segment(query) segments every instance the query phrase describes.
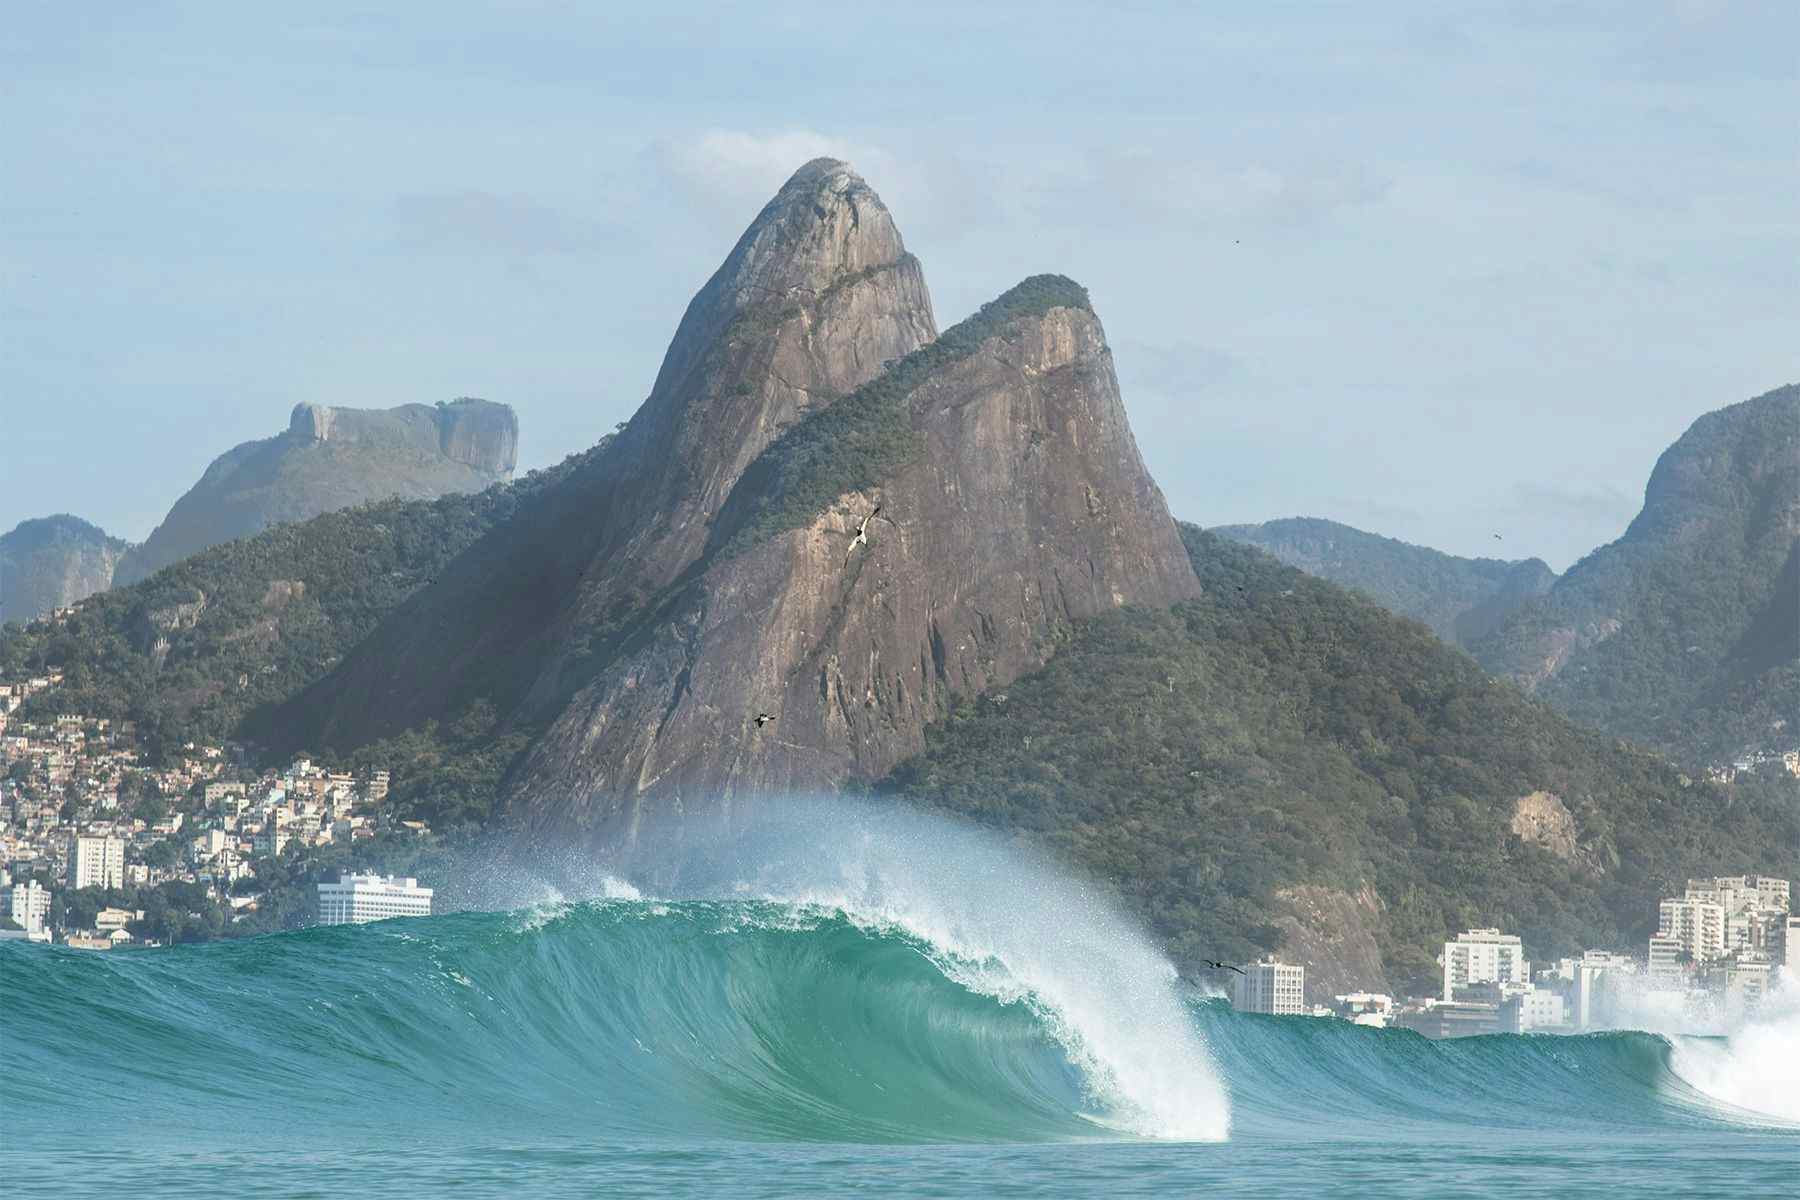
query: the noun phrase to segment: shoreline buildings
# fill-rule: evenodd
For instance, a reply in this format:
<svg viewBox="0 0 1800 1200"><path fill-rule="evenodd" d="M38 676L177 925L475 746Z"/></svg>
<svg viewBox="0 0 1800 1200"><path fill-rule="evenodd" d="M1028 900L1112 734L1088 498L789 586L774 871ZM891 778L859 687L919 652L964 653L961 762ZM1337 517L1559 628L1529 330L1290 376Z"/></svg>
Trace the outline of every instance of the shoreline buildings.
<svg viewBox="0 0 1800 1200"><path fill-rule="evenodd" d="M110 836L76 836L72 841L70 856L70 886L76 890L92 886L119 888L125 884L125 844L122 838Z"/></svg>
<svg viewBox="0 0 1800 1200"><path fill-rule="evenodd" d="M1443 973L1442 998L1446 1003L1460 1000L1459 993L1474 990L1485 992L1479 985L1492 984L1503 988L1507 985L1526 983L1529 979L1529 963L1524 959L1521 941L1517 935L1503 934L1496 928L1466 930L1453 942L1446 942L1440 959Z"/></svg>
<svg viewBox="0 0 1800 1200"><path fill-rule="evenodd" d="M1277 1015L1300 1015L1309 1012L1304 999L1304 966L1264 960L1245 966L1244 974L1233 977L1233 1007L1241 1011Z"/></svg>
<svg viewBox="0 0 1800 1200"><path fill-rule="evenodd" d="M318 885L318 924L325 925L363 923L404 916L430 916L432 911L433 889L419 887L416 878L352 874L345 873L335 883L323 882Z"/></svg>
<svg viewBox="0 0 1800 1200"><path fill-rule="evenodd" d="M1768 989L1775 966L1793 960L1790 880L1759 876L1728 876L1688 880L1683 896L1666 898L1660 902L1658 930L1648 941L1647 973L1652 983L1669 992L1696 988L1724 995L1731 1003L1754 1004Z"/></svg>
<svg viewBox="0 0 1800 1200"><path fill-rule="evenodd" d="M24 883L16 884L11 888L9 916L29 938L36 939L47 934L47 922L51 907L52 893L34 878Z"/></svg>

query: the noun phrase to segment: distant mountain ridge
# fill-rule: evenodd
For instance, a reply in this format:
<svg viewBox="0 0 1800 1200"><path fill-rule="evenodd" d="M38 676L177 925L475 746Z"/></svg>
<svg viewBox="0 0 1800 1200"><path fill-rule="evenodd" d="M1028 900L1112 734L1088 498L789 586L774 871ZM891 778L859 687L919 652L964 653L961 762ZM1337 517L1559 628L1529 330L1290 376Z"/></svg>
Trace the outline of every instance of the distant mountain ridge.
<svg viewBox="0 0 1800 1200"><path fill-rule="evenodd" d="M1549 592L1518 609L1469 648L1486 667L1515 681L1585 723L1659 747L1690 761L1716 761L1746 748L1790 748L1800 744L1800 385L1790 385L1702 416L1660 457L1647 483L1643 508L1620 539L1589 554L1558 579Z"/></svg>
<svg viewBox="0 0 1800 1200"><path fill-rule="evenodd" d="M293 410L287 430L271 438L244 443L218 457L145 541L126 554L116 573L116 583L129 584L211 546L257 533L273 525L295 522L366 502L392 498L427 499L453 492L474 492L510 477L516 463L518 424L511 407L470 397L434 406L411 404L385 410L363 410L302 403Z"/></svg>
<svg viewBox="0 0 1800 1200"><path fill-rule="evenodd" d="M1062 276L1032 276L939 334L922 275L879 198L846 164L820 159L796 171L689 305L649 398L623 430L555 468L467 495L365 503L208 549L52 622L0 633L0 673L63 672L63 685L28 700L24 720L70 711L134 721L153 761L229 736L269 759L308 749L336 767L392 769L388 813L572 852L627 848L647 821L744 823L794 792L865 790L953 812L1052 847L1120 893L1184 965L1273 951L1305 964L1314 993L1429 981L1442 940L1475 923L1518 929L1535 955L1642 940L1658 897L1692 873L1799 871L1800 814L1780 779L1711 780L1531 701L1413 621L1251 548L1173 522L1136 449L1100 322L1084 289ZM1755 678L1790 652L1779 603L1752 599L1725 656ZM290 433L306 446L345 444L343 414L303 410ZM296 841L271 874L310 884L327 861ZM480 455L506 440L468 429L448 439Z"/></svg>
<svg viewBox="0 0 1800 1200"><path fill-rule="evenodd" d="M1513 608L1548 590L1557 576L1541 559L1507 560L1460 557L1367 532L1330 520L1303 517L1214 527L1215 534L1264 550L1290 566L1361 592L1400 615L1423 622L1445 642L1463 646L1491 632Z"/></svg>
<svg viewBox="0 0 1800 1200"><path fill-rule="evenodd" d="M131 547L125 540L110 536L95 525L66 513L26 520L0 538L0 623L33 620L50 614L54 609L71 605L110 586L119 563Z"/></svg>
<svg viewBox="0 0 1800 1200"><path fill-rule="evenodd" d="M1593 946L1639 945L1655 928L1657 898L1718 864L1786 876L1800 870L1800 808L1780 785L1759 779L1726 787L1687 776L1656 754L1582 726L1487 676L1472 659L1361 596L1283 565L1261 551L1185 525L1183 538L1205 592L1166 611L1126 608L1082 622L1047 665L982 698L962 702L928 732L926 748L878 785L880 792L1056 845L1080 865L1110 880L1181 963L1272 954L1306 965L1309 1000L1355 990L1430 989L1442 943L1473 923L1520 933L1533 954L1553 957Z"/></svg>

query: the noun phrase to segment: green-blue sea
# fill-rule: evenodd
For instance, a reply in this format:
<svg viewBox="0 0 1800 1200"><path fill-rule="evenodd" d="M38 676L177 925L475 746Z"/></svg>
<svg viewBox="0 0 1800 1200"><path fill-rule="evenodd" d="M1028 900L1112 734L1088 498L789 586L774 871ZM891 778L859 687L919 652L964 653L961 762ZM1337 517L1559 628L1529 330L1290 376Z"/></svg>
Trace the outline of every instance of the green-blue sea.
<svg viewBox="0 0 1800 1200"><path fill-rule="evenodd" d="M1103 897L988 842L908 829L797 840L787 881L754 880L685 899L654 898L611 877L516 905L171 948L91 952L0 941L0 1177L9 1196L201 1197L970 1196L1774 1197L1800 1195L1800 1007L1775 998L1723 1037L1621 1031L1571 1037L1501 1035L1444 1042L1322 1018L1244 1016L1186 980Z"/></svg>

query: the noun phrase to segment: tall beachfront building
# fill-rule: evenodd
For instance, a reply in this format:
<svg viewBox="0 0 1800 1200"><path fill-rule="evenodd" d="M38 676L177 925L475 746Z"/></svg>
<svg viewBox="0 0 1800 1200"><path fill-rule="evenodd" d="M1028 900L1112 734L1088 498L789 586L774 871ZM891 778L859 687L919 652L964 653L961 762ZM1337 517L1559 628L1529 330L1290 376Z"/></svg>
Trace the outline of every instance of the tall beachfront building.
<svg viewBox="0 0 1800 1200"><path fill-rule="evenodd" d="M433 889L419 887L415 878L389 876L342 874L336 883L319 883L318 888L318 921L324 925L362 923L404 916L429 916L432 911Z"/></svg>
<svg viewBox="0 0 1800 1200"><path fill-rule="evenodd" d="M124 886L124 839L107 836L77 836L73 840L69 871L71 888L78 889L92 886L119 888Z"/></svg>
<svg viewBox="0 0 1800 1200"><path fill-rule="evenodd" d="M1304 966L1263 961L1247 965L1243 975L1233 976L1233 1005L1241 1011L1280 1015L1298 1015L1307 1012L1304 1000Z"/></svg>
<svg viewBox="0 0 1800 1200"><path fill-rule="evenodd" d="M1497 928L1469 930L1460 934L1454 942L1445 942L1441 959L1443 975L1442 996L1447 1003L1456 1000L1456 990L1478 983L1524 984L1529 982L1529 968L1523 957L1521 940L1517 935L1503 934Z"/></svg>

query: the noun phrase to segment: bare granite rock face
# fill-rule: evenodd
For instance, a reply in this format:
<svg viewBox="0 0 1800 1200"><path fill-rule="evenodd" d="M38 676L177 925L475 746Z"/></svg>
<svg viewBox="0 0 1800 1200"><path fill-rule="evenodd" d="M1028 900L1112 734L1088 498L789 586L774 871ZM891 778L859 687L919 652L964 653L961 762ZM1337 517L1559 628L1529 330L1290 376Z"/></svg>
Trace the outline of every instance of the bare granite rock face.
<svg viewBox="0 0 1800 1200"><path fill-rule="evenodd" d="M491 703L503 723L534 732L534 743L505 782L505 815L526 833L600 841L628 837L644 814L728 810L755 795L841 788L872 780L923 745L924 728L956 698L1002 684L1045 662L1072 621L1125 604L1168 605L1200 590L1172 519L1141 461L1125 417L1102 328L1076 285L1060 281L1080 302L997 316L941 355L924 278L877 195L844 163L821 159L803 166L761 213L686 311L648 399L624 430L398 610L335 671L284 708L281 721L301 744L348 747ZM729 538L761 476L746 475L784 431L858 401L844 399L879 376L889 390L914 451L883 465L870 486L823 497L788 525L744 542ZM850 536L879 502L864 544Z"/></svg>
<svg viewBox="0 0 1800 1200"><path fill-rule="evenodd" d="M1557 795L1540 789L1521 797L1516 801L1509 827L1514 834L1527 843L1539 845L1565 860L1572 860L1577 854L1578 832L1572 815Z"/></svg>
<svg viewBox="0 0 1800 1200"><path fill-rule="evenodd" d="M13 621L30 622L108 588L129 545L84 520L65 514L25 521L10 532L0 536L0 624Z"/></svg>
<svg viewBox="0 0 1800 1200"><path fill-rule="evenodd" d="M468 398L434 406L412 404L386 410L360 410L305 403L295 406L285 434L239 445L216 459L141 546L133 547L118 567L116 583L129 584L214 545L366 502L390 498L427 499L454 492L476 491L510 478L516 463L518 420L508 405Z"/></svg>
<svg viewBox="0 0 1800 1200"><path fill-rule="evenodd" d="M918 260L907 253L887 208L845 163L821 158L802 166L751 224L724 263L689 304L648 398L621 434L543 501L463 555L439 582L392 615L360 650L290 707L293 721L316 744L353 744L489 701L515 720L549 720L591 671L590 636L636 616L698 560L707 546L710 521L745 469L785 427L873 378L887 364L931 341L937 333Z"/></svg>
<svg viewBox="0 0 1800 1200"><path fill-rule="evenodd" d="M1390 989L1375 933L1384 920L1380 898L1366 882L1354 893L1321 885L1306 884L1280 890L1276 895L1279 915L1276 922L1281 929L1281 960L1305 966L1305 999L1309 1004L1329 1003L1335 995L1359 991L1382 993Z"/></svg>
<svg viewBox="0 0 1800 1200"><path fill-rule="evenodd" d="M463 398L435 408L439 439L439 451L444 457L499 479L510 478L517 464L518 420L510 406L469 398Z"/></svg>
<svg viewBox="0 0 1800 1200"><path fill-rule="evenodd" d="M1127 423L1100 322L1087 310L1057 308L1012 322L969 357L928 377L906 400L926 448L920 457L868 492L846 495L813 522L716 563L643 642L617 658L567 706L515 775L511 798L514 817L536 832L560 836L575 828L597 841L627 840L647 810L721 806L767 794L828 791L871 781L923 746L924 729L958 696L978 694L1042 665L1072 622L1124 604L1164 606L1198 594L1198 584L1162 497L1144 467ZM892 523L871 521L868 545L852 545L853 533L877 504Z"/></svg>

